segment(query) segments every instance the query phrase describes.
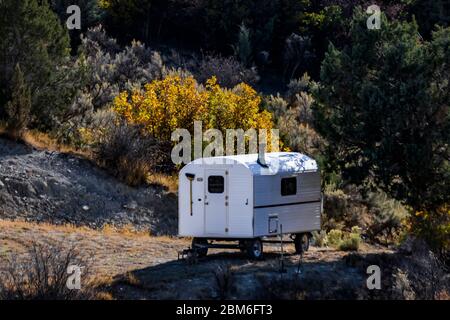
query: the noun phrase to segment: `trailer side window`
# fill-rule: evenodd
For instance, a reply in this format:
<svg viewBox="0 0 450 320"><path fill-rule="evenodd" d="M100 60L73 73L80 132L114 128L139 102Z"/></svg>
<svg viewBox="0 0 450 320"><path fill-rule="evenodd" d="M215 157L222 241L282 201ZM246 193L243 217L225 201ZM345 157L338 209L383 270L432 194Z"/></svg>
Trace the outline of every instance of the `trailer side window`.
<svg viewBox="0 0 450 320"><path fill-rule="evenodd" d="M284 196L295 195L297 192L297 181L296 177L291 177L289 178L282 178L281 181L281 195Z"/></svg>
<svg viewBox="0 0 450 320"><path fill-rule="evenodd" d="M209 176L208 179L208 192L211 193L223 193L224 191L224 177L222 176Z"/></svg>

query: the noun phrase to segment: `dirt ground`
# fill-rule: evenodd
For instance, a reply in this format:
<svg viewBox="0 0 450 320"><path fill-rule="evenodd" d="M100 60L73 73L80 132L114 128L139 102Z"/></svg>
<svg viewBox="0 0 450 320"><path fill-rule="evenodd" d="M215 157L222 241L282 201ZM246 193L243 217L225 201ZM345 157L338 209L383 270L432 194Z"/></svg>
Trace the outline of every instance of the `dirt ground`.
<svg viewBox="0 0 450 320"><path fill-rule="evenodd" d="M363 298L357 289L365 290L366 275L359 268L351 267L344 260L349 253L336 251L332 249L311 247L299 265L300 256L295 254L293 245L285 245L284 266L286 272L280 273L281 257L279 246L264 246L265 256L262 261L251 261L240 251L214 249L209 252L208 256L197 261L178 261L178 252L189 247L191 240L172 237L152 237L142 233L138 234L109 231L101 231L75 227L2 220L0 224L0 258L11 254L20 257L33 242L65 246L75 245L82 254L91 258L93 274L101 278L109 279L111 296L116 299L225 299L322 298L343 298L354 299ZM305 285L305 291L300 287L295 289L295 296L279 296L286 293L277 292L277 285L283 286L294 281ZM364 245L360 254L390 254L387 249ZM3 263L6 259L0 259L0 269Z"/></svg>
<svg viewBox="0 0 450 320"><path fill-rule="evenodd" d="M155 235L172 235L176 233L177 219L177 200L176 195L165 191L161 186L152 185L139 188L132 188L122 183L102 170L86 159L68 154L36 149L30 146L0 138L0 219L20 219L36 222L47 222L55 224L64 224L68 223L93 228L102 228L106 223L118 226L131 225L142 230L148 230Z"/></svg>

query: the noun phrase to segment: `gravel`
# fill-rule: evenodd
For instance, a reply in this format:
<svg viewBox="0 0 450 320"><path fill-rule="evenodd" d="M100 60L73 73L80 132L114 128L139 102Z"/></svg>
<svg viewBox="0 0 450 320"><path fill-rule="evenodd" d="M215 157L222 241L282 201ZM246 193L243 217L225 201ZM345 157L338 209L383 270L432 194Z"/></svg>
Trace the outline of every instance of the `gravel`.
<svg viewBox="0 0 450 320"><path fill-rule="evenodd" d="M106 223L119 227L126 225L131 225L138 230L148 230L155 235L172 235L177 233L177 195L166 192L163 187L149 186L134 188L127 186L97 167L88 160L62 153L38 150L31 147L0 138L0 219L22 219L28 221L62 224L66 223L88 226L92 228L102 228Z"/></svg>

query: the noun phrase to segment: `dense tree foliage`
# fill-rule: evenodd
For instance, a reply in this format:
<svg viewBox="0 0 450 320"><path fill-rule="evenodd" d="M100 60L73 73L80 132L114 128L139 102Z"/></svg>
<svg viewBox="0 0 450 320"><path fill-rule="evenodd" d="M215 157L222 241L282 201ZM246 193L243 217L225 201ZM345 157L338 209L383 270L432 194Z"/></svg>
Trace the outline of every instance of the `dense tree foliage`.
<svg viewBox="0 0 450 320"><path fill-rule="evenodd" d="M322 65L320 87L317 94L316 123L319 130L329 142L330 163L338 166L348 181L359 183L370 180L380 186L392 195L408 204L415 212L422 209L433 210L450 200L450 29L440 29L434 32L430 42L421 40L416 23L390 22L384 17L381 30L367 30L366 17L361 11L355 15L351 29L352 45L340 51L331 45Z"/></svg>
<svg viewBox="0 0 450 320"><path fill-rule="evenodd" d="M271 114L266 111L259 111L261 100L256 91L246 84L239 84L232 90L222 88L216 83L216 79L212 78L208 80L205 87L200 87L192 77L185 78L175 75L171 75L162 80L156 80L145 86L145 92L135 91L130 95L126 92L121 93L114 101L114 110L129 122L134 124L143 125L148 133L164 141L170 141L172 132L179 128L184 128L193 133L194 121L202 121L204 129L214 128L221 130L224 134L226 129L271 129L273 125Z"/></svg>
<svg viewBox="0 0 450 320"><path fill-rule="evenodd" d="M289 80L292 75L298 77L306 71L316 77L322 59L330 41L339 47L349 42L348 29L354 8L359 5L365 8L373 4L378 4L389 17L395 19L407 15L405 9L412 5L411 0L378 0L369 2L365 0L321 0L317 1L307 0L244 0L240 1L228 0L221 1L207 0L190 1L186 0L129 0L125 1L111 0L100 0L100 5L107 13L106 23L107 29L123 40L139 39L147 43L152 42L174 43L179 46L205 50L226 55L243 53L241 48L245 48L246 59L262 66L270 64ZM292 34L297 39L309 39L310 46L292 54L292 44ZM248 31L248 41L242 41L242 26ZM301 55L304 50L309 51L307 56ZM425 16L425 12L419 11Z"/></svg>
<svg viewBox="0 0 450 320"><path fill-rule="evenodd" d="M70 97L74 83L66 87L68 75L63 68L69 57L69 40L66 29L62 27L58 18L50 9L47 3L35 0L28 0L20 1L6 0L0 2L0 28L2 36L0 38L0 104L4 103L10 99L12 91L12 82L15 65L20 64L26 82L32 93L32 122L44 125L49 125L56 110L63 108L70 102Z"/></svg>
<svg viewBox="0 0 450 320"><path fill-rule="evenodd" d="M80 9L81 17L80 15L81 29L79 30L70 30L69 32L71 40L72 52L75 53L77 48L80 44L80 35L88 29L95 26L103 21L105 13L99 6L98 0L50 0L49 3L52 9L58 16L64 25L71 14L66 13L68 8L73 5L77 5Z"/></svg>
<svg viewBox="0 0 450 320"><path fill-rule="evenodd" d="M432 32L435 28L436 24L445 27L450 25L450 4L448 0L414 0L410 12L416 19L419 25L419 29L422 35L427 38L430 38Z"/></svg>
<svg viewBox="0 0 450 320"><path fill-rule="evenodd" d="M10 135L13 139L20 139L24 130L25 130L29 120L31 105L31 93L25 81L23 72L21 71L19 63L18 65L17 63L12 80L12 87L11 100L6 105L6 113L8 117L7 128Z"/></svg>

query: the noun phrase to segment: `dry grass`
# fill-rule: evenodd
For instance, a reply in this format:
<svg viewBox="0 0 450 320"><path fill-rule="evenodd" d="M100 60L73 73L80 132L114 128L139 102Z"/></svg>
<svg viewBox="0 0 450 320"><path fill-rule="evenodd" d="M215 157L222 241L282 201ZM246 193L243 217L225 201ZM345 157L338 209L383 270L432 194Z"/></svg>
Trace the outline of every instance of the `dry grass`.
<svg viewBox="0 0 450 320"><path fill-rule="evenodd" d="M110 290L114 278L110 275L92 273L91 257L77 249L77 243L72 243L69 247L61 241L41 242L32 241L22 245L22 254L18 254L20 250L5 252L0 267L0 299L27 300L33 299L40 300L71 300L75 299L114 300ZM67 290L66 284L69 276L67 269L72 263L83 267L82 290Z"/></svg>
<svg viewBox="0 0 450 320"><path fill-rule="evenodd" d="M178 175L175 174L171 175L160 173L150 173L148 177L148 182L151 184L155 184L160 185L166 188L168 192L173 193L177 193L178 191Z"/></svg>
<svg viewBox="0 0 450 320"><path fill-rule="evenodd" d="M89 149L78 149L69 145L62 144L48 134L34 130L28 130L24 132L22 139L23 142L39 150L44 150L51 151L78 156L98 164L95 160L93 151ZM167 189L168 192L173 193L178 192L178 178L177 174L169 174L152 172L148 174L146 179L149 184L159 185ZM7 136L6 128L5 124L0 122L0 136Z"/></svg>
<svg viewBox="0 0 450 320"><path fill-rule="evenodd" d="M129 224L119 227L109 224L105 224L102 229L101 228L102 233L107 234L120 235L128 237L143 237L150 236L150 232L149 231L137 230L133 225Z"/></svg>
<svg viewBox="0 0 450 320"><path fill-rule="evenodd" d="M5 258L5 265L1 273L0 288L0 299L17 300L62 300L95 299L96 293L96 288L91 286L83 282L81 290L71 290L66 286L71 277L68 271L70 266L75 265L83 269L83 276L89 279L90 275L90 264L87 256L81 254L77 249L75 244L67 248L60 243L47 244L32 242L31 246L28 247L25 255L19 258L13 254Z"/></svg>
<svg viewBox="0 0 450 320"><path fill-rule="evenodd" d="M28 144L40 150L45 150L54 151L62 153L71 154L84 157L88 159L92 159L92 153L90 150L84 149L83 150L74 148L74 147L62 144L57 142L57 140L48 135L48 134L33 130L29 130L24 133L23 137L23 141Z"/></svg>
<svg viewBox="0 0 450 320"><path fill-rule="evenodd" d="M124 236L130 238L150 237L150 233L147 231L137 230L131 225L126 225L121 227L117 227L106 223L101 230L96 229L92 229L86 226L78 226L71 224L56 225L46 222L34 223L30 223L23 220L16 220L12 221L8 220L0 220L0 228L12 228L19 229L26 232L32 229L37 229L41 231L68 233L79 233L87 235L97 235L101 233L105 235L118 236Z"/></svg>
<svg viewBox="0 0 450 320"><path fill-rule="evenodd" d="M52 151L80 156L87 159L92 160L92 152L89 150L83 150L77 149L71 146L66 145L59 143L56 139L51 137L49 134L37 131L38 130L26 130L23 134L21 139L25 143L39 150L45 150ZM7 132L6 125L0 122L0 136L7 136Z"/></svg>
<svg viewBox="0 0 450 320"><path fill-rule="evenodd" d="M106 231L90 229L85 227L78 227L71 225L53 225L45 223L33 223L21 221L14 221L0 220L0 270L5 267L5 258L11 255L22 257L26 255L28 249L32 243L48 244L61 243L65 246L76 244L78 250L92 259L92 275L96 275L91 285L99 290L96 291L106 293L98 299L108 299L108 294L113 278L126 272L176 260L178 251L187 248L189 244L188 240L171 237L157 237L151 236L147 233L122 231L109 226Z"/></svg>

